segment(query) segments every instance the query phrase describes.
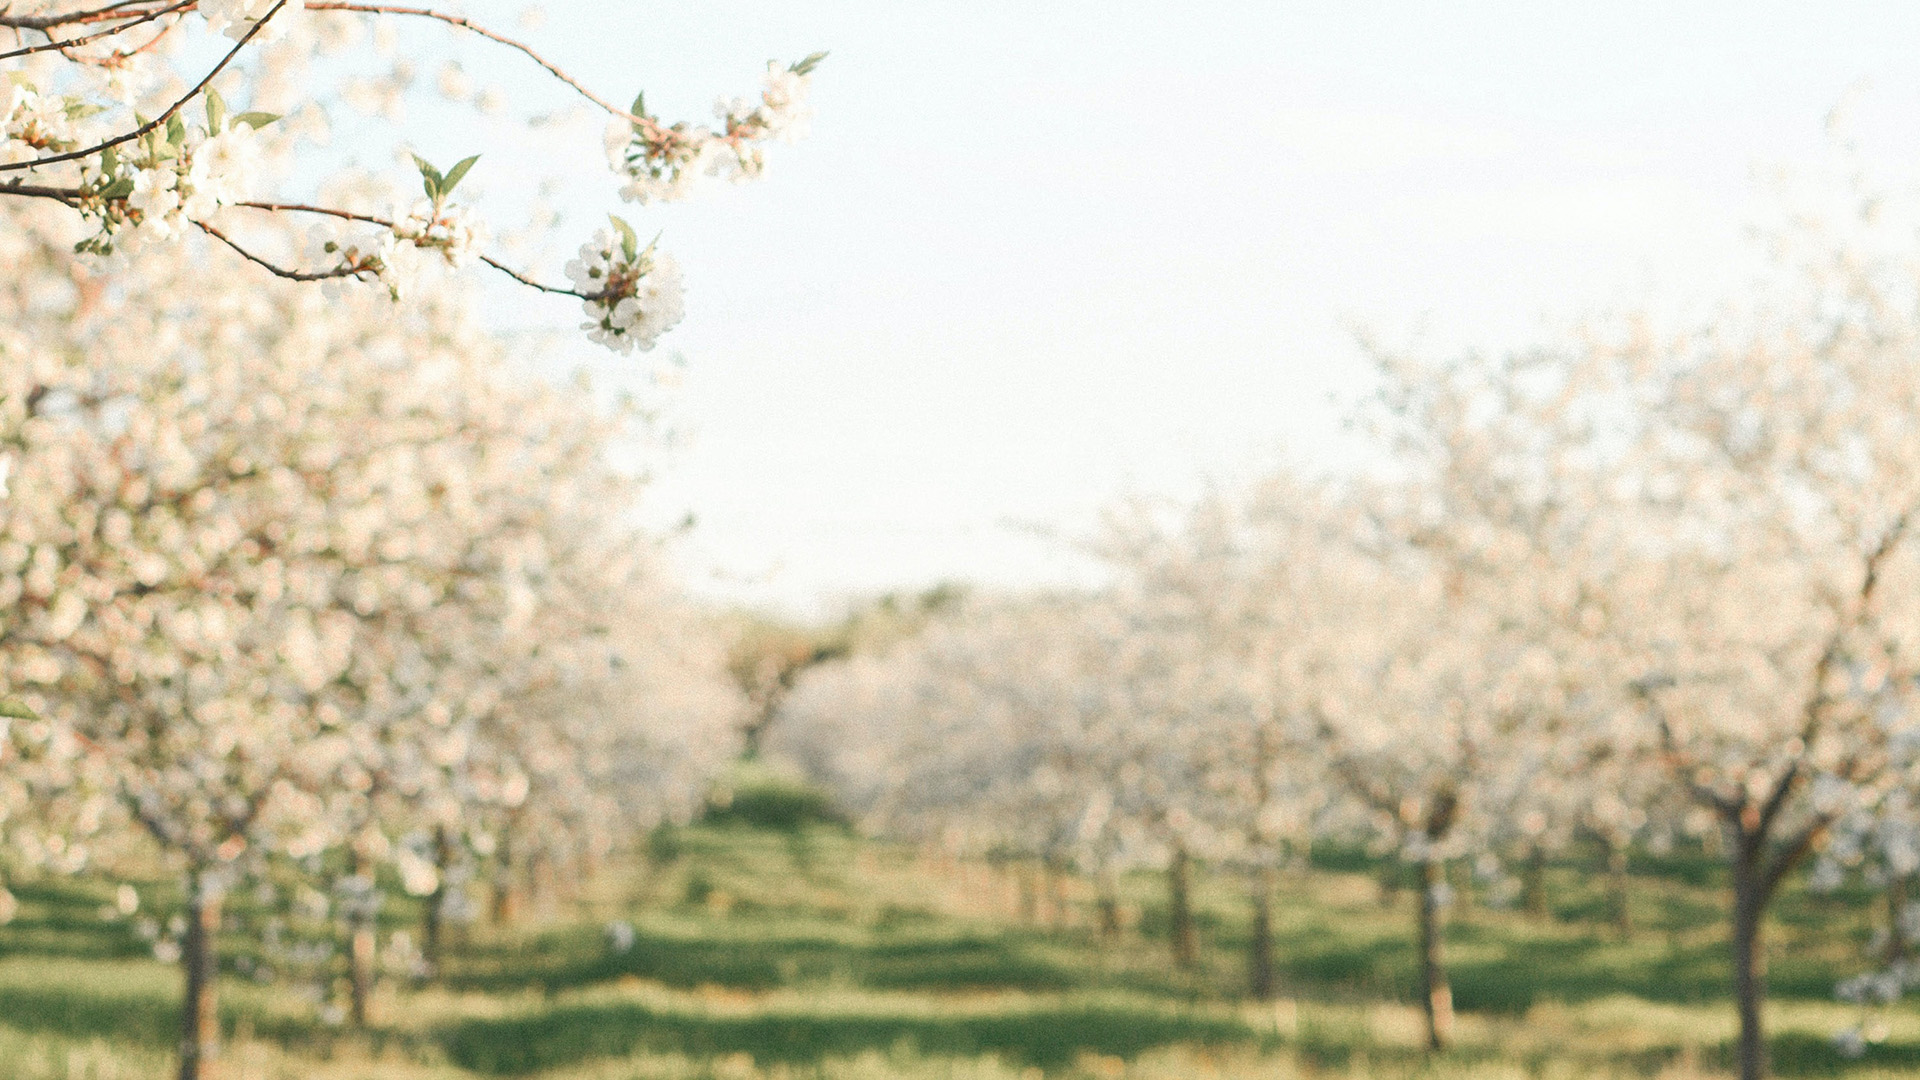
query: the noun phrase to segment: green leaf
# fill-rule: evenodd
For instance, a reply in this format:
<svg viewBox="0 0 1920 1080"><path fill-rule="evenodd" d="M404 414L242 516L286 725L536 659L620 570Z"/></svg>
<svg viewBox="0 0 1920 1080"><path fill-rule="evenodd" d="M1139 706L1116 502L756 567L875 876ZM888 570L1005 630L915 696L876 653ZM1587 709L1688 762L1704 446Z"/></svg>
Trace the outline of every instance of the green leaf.
<svg viewBox="0 0 1920 1080"><path fill-rule="evenodd" d="M644 91L640 91L634 100L629 112L635 116L646 116L644 100Z"/></svg>
<svg viewBox="0 0 1920 1080"><path fill-rule="evenodd" d="M451 194L457 185L479 159L479 155L473 155L459 162L446 173L441 188L441 193L443 197Z"/></svg>
<svg viewBox="0 0 1920 1080"><path fill-rule="evenodd" d="M233 118L232 123L236 125L244 124L256 131L280 119L282 115L259 111L250 111Z"/></svg>
<svg viewBox="0 0 1920 1080"><path fill-rule="evenodd" d="M206 100L205 105L208 125L207 130L210 135L220 133L225 130L225 124L227 109L223 97L210 86L206 92Z"/></svg>
<svg viewBox="0 0 1920 1080"><path fill-rule="evenodd" d="M10 696L0 696L0 718L6 718L33 721L39 719L38 715L30 708L17 698Z"/></svg>
<svg viewBox="0 0 1920 1080"><path fill-rule="evenodd" d="M609 215L610 220L619 234L623 253L626 261L630 264L637 260L638 254L638 245L637 236L631 225L618 216Z"/></svg>
<svg viewBox="0 0 1920 1080"><path fill-rule="evenodd" d="M168 118L166 127L167 137L167 142L171 145L178 147L183 145L186 137L186 128L177 113Z"/></svg>
<svg viewBox="0 0 1920 1080"><path fill-rule="evenodd" d="M113 177L118 173L120 161L115 148L110 146L103 151L101 157L101 173L107 177Z"/></svg>
<svg viewBox="0 0 1920 1080"><path fill-rule="evenodd" d="M440 171L416 153L413 158L422 176L424 189L428 197L436 203L440 201L442 191L443 177Z"/></svg>
<svg viewBox="0 0 1920 1080"><path fill-rule="evenodd" d="M803 76L809 74L830 54L826 51L818 51L791 65L789 71Z"/></svg>
<svg viewBox="0 0 1920 1080"><path fill-rule="evenodd" d="M106 187L99 193L100 197L107 199L121 199L129 196L134 192L135 183L132 177L122 177Z"/></svg>

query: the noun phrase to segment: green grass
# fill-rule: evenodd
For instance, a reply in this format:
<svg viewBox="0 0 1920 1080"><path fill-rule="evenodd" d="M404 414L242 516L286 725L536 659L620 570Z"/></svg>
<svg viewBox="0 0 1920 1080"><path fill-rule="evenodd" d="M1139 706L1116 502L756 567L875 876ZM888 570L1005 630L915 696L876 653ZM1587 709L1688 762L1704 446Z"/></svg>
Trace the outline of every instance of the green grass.
<svg viewBox="0 0 1920 1080"><path fill-rule="evenodd" d="M1735 1025L1726 994L1722 871L1698 853L1641 862L1630 899L1636 929L1623 937L1604 922L1607 906L1585 856L1550 866L1546 917L1461 905L1448 928L1447 948L1461 1024L1456 1049L1426 1055L1413 999L1411 893L1382 906L1379 868L1357 851L1317 850L1312 869L1284 877L1274 915L1284 998L1275 1006L1241 996L1248 931L1242 882L1225 874L1202 875L1196 895L1206 946L1196 971L1177 971L1168 960L1162 882L1147 874L1123 882L1129 929L1115 942L1094 934L1089 886L1068 881L1064 906L1046 905L1045 926L1022 923L1013 867L945 866L826 827L755 829L736 821L661 833L643 853L542 924L469 930L434 987L382 986L371 1031L331 1028L291 989L244 980L236 968L259 952L239 931L226 935L222 1007L231 1077L460 1078L537 1075L558 1080L849 1077L1302 1077L1711 1076L1728 1070ZM19 915L0 931L0 1080L163 1076L176 1037L178 973L153 959L126 919L107 917L107 881L48 879L15 883ZM1868 1077L1920 1070L1920 1010L1889 1012L1890 1038L1858 1062L1841 1059L1827 1039L1856 1014L1830 998L1834 981L1856 971L1869 928L1865 895L1820 896L1789 888L1769 929L1774 1060L1780 1075ZM168 887L143 884L144 909L165 918L174 899ZM611 918L632 921L632 948L614 952L603 929ZM405 927L417 910L394 903L385 930ZM251 918L250 900L234 898L235 927Z"/></svg>

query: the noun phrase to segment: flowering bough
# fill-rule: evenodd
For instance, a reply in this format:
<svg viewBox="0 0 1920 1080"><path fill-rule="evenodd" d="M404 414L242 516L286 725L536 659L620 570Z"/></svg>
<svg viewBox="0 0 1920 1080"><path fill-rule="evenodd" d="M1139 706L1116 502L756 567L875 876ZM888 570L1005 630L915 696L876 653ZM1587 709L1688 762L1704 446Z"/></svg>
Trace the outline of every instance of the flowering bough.
<svg viewBox="0 0 1920 1080"><path fill-rule="evenodd" d="M136 254L139 246L201 232L278 277L299 281L378 283L399 301L424 262L455 268L479 261L540 292L576 297L587 306L589 338L621 354L647 350L682 317L681 279L675 262L651 245L642 250L624 222L592 239L569 271L573 287L546 284L484 252L489 233L472 209L450 199L475 157L443 173L417 157L428 197L381 216L356 207L262 199L261 180L276 160L292 156L300 133L266 129L283 115L312 116L311 104L289 93L308 57L351 37L366 20L428 20L456 28L523 55L610 116L609 161L624 200L644 204L682 199L703 176L743 182L765 173L764 143L798 139L808 121L807 89L824 52L789 65L771 62L757 98L720 99L713 126L665 122L645 109L644 94L622 110L523 43L461 16L426 7L314 0L17 0L0 8L0 74L9 82L0 109L0 196L54 201L72 209L89 230L76 249L102 258ZM229 210L325 217L301 253L273 254L244 234L245 217ZM160 58L200 51L179 49L197 34L227 37L206 70L184 71ZM279 107L232 113L215 86L216 79ZM398 64L392 83L402 88L410 78Z"/></svg>

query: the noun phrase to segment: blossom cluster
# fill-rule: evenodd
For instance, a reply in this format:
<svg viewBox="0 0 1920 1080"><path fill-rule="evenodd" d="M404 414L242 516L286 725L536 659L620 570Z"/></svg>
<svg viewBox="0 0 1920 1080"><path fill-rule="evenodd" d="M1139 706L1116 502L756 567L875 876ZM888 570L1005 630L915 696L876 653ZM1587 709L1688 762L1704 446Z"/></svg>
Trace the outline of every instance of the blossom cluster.
<svg viewBox="0 0 1920 1080"><path fill-rule="evenodd" d="M652 349L661 335L678 323L684 315L683 285L678 265L669 255L658 253L652 243L642 250L630 226L615 218L615 233L602 228L565 269L576 290L588 297L582 302L588 321L581 325L591 340L624 355Z"/></svg>
<svg viewBox="0 0 1920 1080"><path fill-rule="evenodd" d="M101 255L112 254L118 246L150 240L163 241L178 237L191 221L205 221L218 209L247 199L258 180L262 158L259 129L279 118L266 113L229 114L218 93L208 92L204 123L185 123L177 115L132 143L126 153L111 147L86 162L82 185L81 213L96 223L98 231L84 243L83 249Z"/></svg>
<svg viewBox="0 0 1920 1080"><path fill-rule="evenodd" d="M607 151L614 170L628 178L620 193L628 201L644 204L685 199L698 179L709 176L743 182L761 176L766 169L763 144L770 140L795 141L805 134L813 111L806 101L812 72L825 57L817 53L787 67L770 61L758 100L721 98L715 105L716 129L696 128L684 122L667 127L644 111L644 97L635 101L636 121L616 121L607 129Z"/></svg>

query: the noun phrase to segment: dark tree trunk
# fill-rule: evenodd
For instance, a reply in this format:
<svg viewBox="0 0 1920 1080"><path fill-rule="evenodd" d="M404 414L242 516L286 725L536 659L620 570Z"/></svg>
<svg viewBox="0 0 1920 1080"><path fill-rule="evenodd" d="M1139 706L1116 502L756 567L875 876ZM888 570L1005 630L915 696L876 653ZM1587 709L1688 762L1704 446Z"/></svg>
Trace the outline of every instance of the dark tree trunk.
<svg viewBox="0 0 1920 1080"><path fill-rule="evenodd" d="M1044 867L1044 877L1049 907L1049 926L1056 933L1064 932L1069 921L1069 905L1067 893L1067 878L1065 872L1057 865L1050 860Z"/></svg>
<svg viewBox="0 0 1920 1080"><path fill-rule="evenodd" d="M1888 925L1888 934L1882 960L1890 966L1907 958L1910 951L1910 943L1907 939L1903 917L1909 902L1909 878L1894 875L1888 882L1885 891Z"/></svg>
<svg viewBox="0 0 1920 1080"><path fill-rule="evenodd" d="M1527 915L1542 920L1549 913L1545 880L1546 858L1544 850L1538 843L1529 845L1523 868L1522 906Z"/></svg>
<svg viewBox="0 0 1920 1080"><path fill-rule="evenodd" d="M1384 909L1390 909L1398 905L1406 867L1396 858L1388 858L1381 866L1378 876L1378 897L1380 906Z"/></svg>
<svg viewBox="0 0 1920 1080"><path fill-rule="evenodd" d="M514 842L514 826L510 823L501 831L495 860L489 913L491 922L496 926L510 925L519 918L521 901L517 878L519 868L515 857Z"/></svg>
<svg viewBox="0 0 1920 1080"><path fill-rule="evenodd" d="M1102 869L1098 876L1096 905L1099 935L1110 942L1119 936L1121 929L1120 910L1117 884L1112 870Z"/></svg>
<svg viewBox="0 0 1920 1080"><path fill-rule="evenodd" d="M1740 1022L1738 1063L1741 1080L1761 1080L1769 1070L1761 1010L1765 995L1765 963L1760 947L1761 922L1766 896L1756 846L1744 842L1736 844L1733 863L1734 903L1731 945L1734 985Z"/></svg>
<svg viewBox="0 0 1920 1080"><path fill-rule="evenodd" d="M1615 929L1624 936L1631 932L1632 922L1628 896L1629 876L1629 857L1626 844L1609 838L1607 842L1607 863L1606 872L1607 900L1610 919Z"/></svg>
<svg viewBox="0 0 1920 1080"><path fill-rule="evenodd" d="M1276 989L1273 956L1272 912L1272 896L1274 885L1274 873L1271 868L1261 867L1253 874L1252 891L1252 928L1249 959L1249 984L1251 995L1258 1001L1269 1001L1274 998Z"/></svg>
<svg viewBox="0 0 1920 1080"><path fill-rule="evenodd" d="M1426 1023L1429 1050L1443 1050L1451 1042L1453 1029L1453 1003L1443 961L1440 900L1444 883L1443 866L1436 860L1428 858L1419 864L1420 891L1417 904L1419 945L1421 957L1421 1001Z"/></svg>
<svg viewBox="0 0 1920 1080"><path fill-rule="evenodd" d="M1176 843L1169 869L1170 941L1175 964L1182 969L1192 968L1197 961L1198 943L1191 902L1191 857L1184 844Z"/></svg>
<svg viewBox="0 0 1920 1080"><path fill-rule="evenodd" d="M1013 871L1019 895L1019 917L1022 924L1030 927L1037 926L1040 921L1040 888L1035 868L1023 861L1014 864Z"/></svg>
<svg viewBox="0 0 1920 1080"><path fill-rule="evenodd" d="M428 978L437 978L441 969L444 942L443 919L448 891L447 872L452 860L452 843L446 826L435 826L433 841L434 864L438 873L434 890L425 898L422 914L422 956Z"/></svg>
<svg viewBox="0 0 1920 1080"><path fill-rule="evenodd" d="M217 890L211 887L204 872L197 870L190 873L187 902L187 926L181 956L184 978L179 1080L209 1080L214 1074L213 1062L218 1053L219 1026L216 991L217 962L215 941L221 917L221 898Z"/></svg>
<svg viewBox="0 0 1920 1080"><path fill-rule="evenodd" d="M350 1018L354 1028L364 1028L369 1024L370 1004L375 975L376 939L374 869L371 859L356 851L354 874L367 882L367 894L362 898L352 916L349 946Z"/></svg>

